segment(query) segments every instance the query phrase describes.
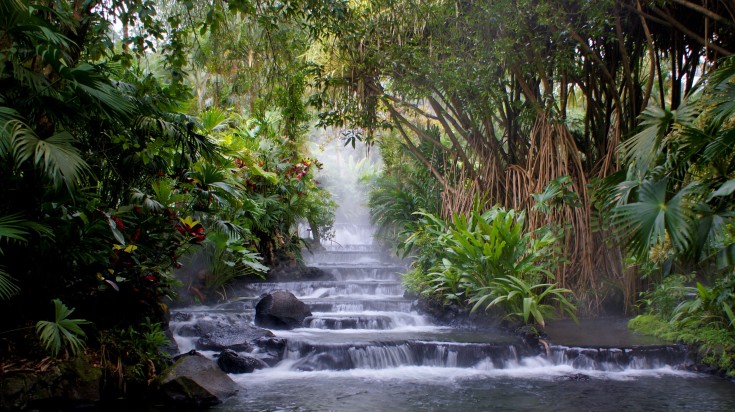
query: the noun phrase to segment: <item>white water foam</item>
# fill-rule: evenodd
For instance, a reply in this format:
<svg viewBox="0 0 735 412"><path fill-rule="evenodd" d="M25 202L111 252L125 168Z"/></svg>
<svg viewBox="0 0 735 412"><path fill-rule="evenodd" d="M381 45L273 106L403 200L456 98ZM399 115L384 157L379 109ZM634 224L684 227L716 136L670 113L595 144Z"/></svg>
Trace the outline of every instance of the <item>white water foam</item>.
<svg viewBox="0 0 735 412"><path fill-rule="evenodd" d="M446 326L423 325L419 326L404 326L391 329L332 329L310 328L298 328L291 330L272 330L276 337L291 339L299 339L316 338L331 335L353 335L364 334L373 337L377 337L376 335L388 334L417 333L429 333L451 331L453 328Z"/></svg>
<svg viewBox="0 0 735 412"><path fill-rule="evenodd" d="M643 378L656 378L666 376L693 378L707 376L700 374L666 367L645 370L629 369L617 372L579 370L567 365L546 365L533 361L514 367L499 369L492 367L492 362L484 361L472 368L421 366L403 366L381 369L364 369L307 371L297 371L289 369L298 361L294 360L282 362L274 368L259 370L247 375L230 375L236 382L250 388L255 384L268 385L284 380L301 380L335 378L358 378L379 381L390 381L444 384L452 384L460 381L486 378L530 380L549 380L562 379L580 374L595 380L606 380L627 381Z"/></svg>

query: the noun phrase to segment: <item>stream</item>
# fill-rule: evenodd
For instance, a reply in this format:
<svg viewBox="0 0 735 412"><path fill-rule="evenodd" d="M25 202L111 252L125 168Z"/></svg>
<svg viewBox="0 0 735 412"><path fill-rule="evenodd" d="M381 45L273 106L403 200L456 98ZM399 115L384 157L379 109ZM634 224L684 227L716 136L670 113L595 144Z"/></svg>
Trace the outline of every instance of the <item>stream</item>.
<svg viewBox="0 0 735 412"><path fill-rule="evenodd" d="M225 303L214 307L191 307L176 310L171 324L181 353L194 348L193 338L176 333L186 321L175 319L210 318L253 322L255 305L262 293L277 289L286 289L310 306L313 315L305 320L302 328L272 332L286 341L281 358L274 366L251 373L229 375L243 388L239 394L213 409L217 411L471 411L489 410L566 411L570 410L601 411L639 410L644 411L735 411L735 386L724 379L684 370L689 360L684 347L635 340L606 338L595 327L561 322L549 330L554 343L542 354L525 344L516 336L490 328L471 329L437 325L413 309L414 303L405 297L400 278L406 266L383 255L368 242L361 244L335 246L307 256L309 266L317 266L335 276L332 281L266 283L252 284ZM200 351L213 359L219 352Z"/></svg>

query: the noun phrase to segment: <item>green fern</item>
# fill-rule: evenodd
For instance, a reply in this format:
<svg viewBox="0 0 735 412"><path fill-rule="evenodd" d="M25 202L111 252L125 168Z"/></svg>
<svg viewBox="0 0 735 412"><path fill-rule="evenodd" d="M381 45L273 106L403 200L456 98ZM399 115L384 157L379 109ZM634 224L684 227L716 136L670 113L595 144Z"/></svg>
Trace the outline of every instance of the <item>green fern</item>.
<svg viewBox="0 0 735 412"><path fill-rule="evenodd" d="M81 329L81 325L91 323L83 319L69 319L69 316L73 313L75 309L70 309L58 299L54 299L55 315L54 321L38 321L36 325L36 331L44 348L56 357L63 346L68 350L71 355L76 355L86 346L82 339L86 337L85 332Z"/></svg>

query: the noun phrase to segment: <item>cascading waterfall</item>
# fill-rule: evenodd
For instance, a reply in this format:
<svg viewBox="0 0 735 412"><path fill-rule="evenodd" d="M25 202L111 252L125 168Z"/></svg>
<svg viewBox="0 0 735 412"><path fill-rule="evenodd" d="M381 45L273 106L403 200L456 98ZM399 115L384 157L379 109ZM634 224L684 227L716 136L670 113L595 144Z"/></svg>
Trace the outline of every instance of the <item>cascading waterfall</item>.
<svg viewBox="0 0 735 412"><path fill-rule="evenodd" d="M610 395L602 387L615 388L616 394L639 390L656 391L658 402L655 409L667 409L675 399L674 409L687 406L678 395L657 395L671 385L696 389L686 393L692 405L701 400L700 393L705 393L714 408L735 406L735 399L709 377L683 370L689 359L684 348L676 346L596 347L571 347L551 344L544 353L523 343L518 337L492 329L458 329L434 324L426 317L413 310L412 300L406 299L400 281L406 265L384 256L367 242L362 245L339 246L307 257L310 265L319 267L334 276L333 281L258 283L249 285L245 296L213 308L188 308L173 316L171 326L182 351L197 347L192 338L196 333L192 320L205 318L214 324L230 325L234 322L252 322L255 304L261 294L277 289L286 289L310 306L312 313L299 329L274 331L276 337L285 340L280 359L271 359L272 367L249 374L230 375L245 388L243 394L221 406L222 410L444 410L461 408L488 409L492 407L522 409L553 405L555 410L580 409L606 410L605 403L567 404L549 403L528 393L539 393L554 397L581 390L576 385L595 382L594 389L584 388L609 399ZM648 393L633 404L633 409L646 409L651 397ZM260 356L259 349L244 348L240 351ZM202 350L208 356L215 357L219 352ZM353 233L368 233L369 229L359 229Z"/></svg>

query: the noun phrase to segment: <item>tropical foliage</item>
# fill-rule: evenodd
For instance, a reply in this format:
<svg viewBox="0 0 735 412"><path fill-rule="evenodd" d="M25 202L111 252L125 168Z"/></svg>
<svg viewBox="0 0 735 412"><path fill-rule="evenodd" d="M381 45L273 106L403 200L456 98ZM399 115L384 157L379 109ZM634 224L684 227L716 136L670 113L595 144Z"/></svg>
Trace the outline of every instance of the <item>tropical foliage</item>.
<svg viewBox="0 0 735 412"><path fill-rule="evenodd" d="M34 341L3 346L0 362L11 356L36 356L41 346L55 356L77 356L85 348L106 354L103 364L130 379L147 383L166 361L160 350L167 340L164 332L167 307L178 296L210 301L226 294L227 284L240 275L264 276L278 258L296 259L303 243L296 233L296 224L307 221L318 235L329 236L335 206L313 177L321 165L308 155L304 139L309 119L304 99L303 39L309 37L301 10L283 16L271 5L257 10L238 3L228 14L221 4L127 0L121 2L12 0L0 2L0 180L0 254L0 304L7 315L0 319L2 339L26 340L28 330L37 330ZM219 60L206 67L207 58L214 45L235 49L238 44L218 38L238 19L261 24L262 34L280 33L258 51L273 58L259 58L260 68L249 72L249 84L259 83L261 90L220 90L215 82L195 83L194 74L224 78L229 62ZM48 301L54 301L56 315L53 321L46 320ZM200 57L188 55L195 44ZM84 319L69 319L72 312ZM301 42L301 48L286 48Z"/></svg>
<svg viewBox="0 0 735 412"><path fill-rule="evenodd" d="M422 170L440 190L439 212L443 218L472 211L475 198L481 199L483 208L498 204L506 208L526 211L531 230L552 224L564 230L563 241L570 262L555 269L559 285L575 290L589 313L598 313L607 302L622 299L630 309L639 286L635 271L624 270L621 250L609 241L611 225L603 221L606 206L591 189L623 167L617 146L638 132L639 115L654 105L681 112L685 98L700 76L733 50L732 14L723 2L662 1L568 1L561 4L533 1L462 2L373 0L352 5L345 17L350 24L341 26L321 49L326 52L317 60L315 101L322 123L353 128L350 138L372 142L399 141L419 165L408 174L387 173L405 188L405 177ZM575 200L549 210L535 209L532 194L540 194L552 182L565 177L569 180L563 185Z"/></svg>
<svg viewBox="0 0 735 412"><path fill-rule="evenodd" d="M612 212L612 218L636 263L651 265L656 276L646 303L650 313L671 324L675 337L699 328L730 333L735 332L735 316L733 310L735 291L733 280L735 241L733 235L733 193L735 178L734 146L732 120L734 115L731 97L735 72L732 58L721 61L717 69L705 76L675 111L653 106L642 113L641 130L622 145L623 155L628 168L616 178L611 178L610 200L616 202ZM708 347L717 347L715 343L707 341L704 334L701 342L690 336L687 340ZM723 345L717 352L731 357L734 349ZM734 365L726 363L722 368L732 370ZM675 279L679 281L675 287L670 286ZM688 274L683 279L677 273Z"/></svg>
<svg viewBox="0 0 735 412"><path fill-rule="evenodd" d="M448 223L429 213L422 213L418 228L405 242L419 255L415 261L414 273L409 276L408 287L419 293L440 299L445 303L452 303L477 309L489 309L498 305L507 318L544 327L546 319L560 309L574 317L575 307L566 296L572 292L545 281L554 279L553 269L561 254L558 248L558 238L546 229L528 233L524 224L524 213L500 208L493 208L483 213L474 210L467 219L457 214Z"/></svg>
<svg viewBox="0 0 735 412"><path fill-rule="evenodd" d="M163 320L167 304L181 285L181 294L204 301L227 295L227 283L239 275L261 275L284 258L296 260L305 243L317 243L331 235L336 206L314 177L321 166L308 152L305 137L312 118L321 126L332 126L354 147L359 139L380 150L386 167L370 179L372 218L387 246L416 257L408 281L418 292L445 302L481 309L501 307L505 314L524 322L544 323L551 307L572 313L570 290L586 313L595 314L620 295L621 306L632 307L636 292L649 287L651 307L679 327L708 326L732 332L735 50L732 11L726 2L640 0L541 2L528 0L490 2L388 0L350 1L6 0L0 2L0 306L19 317L2 317L1 330L33 330L38 321L47 322L46 302L73 306L94 328L87 328L88 345L139 354L141 360L161 342L155 326ZM41 343L60 355L65 336L82 342L80 331L64 334L61 322L40 323ZM672 275L683 274L685 282L662 301ZM309 225L312 239L299 239L295 225Z"/></svg>

